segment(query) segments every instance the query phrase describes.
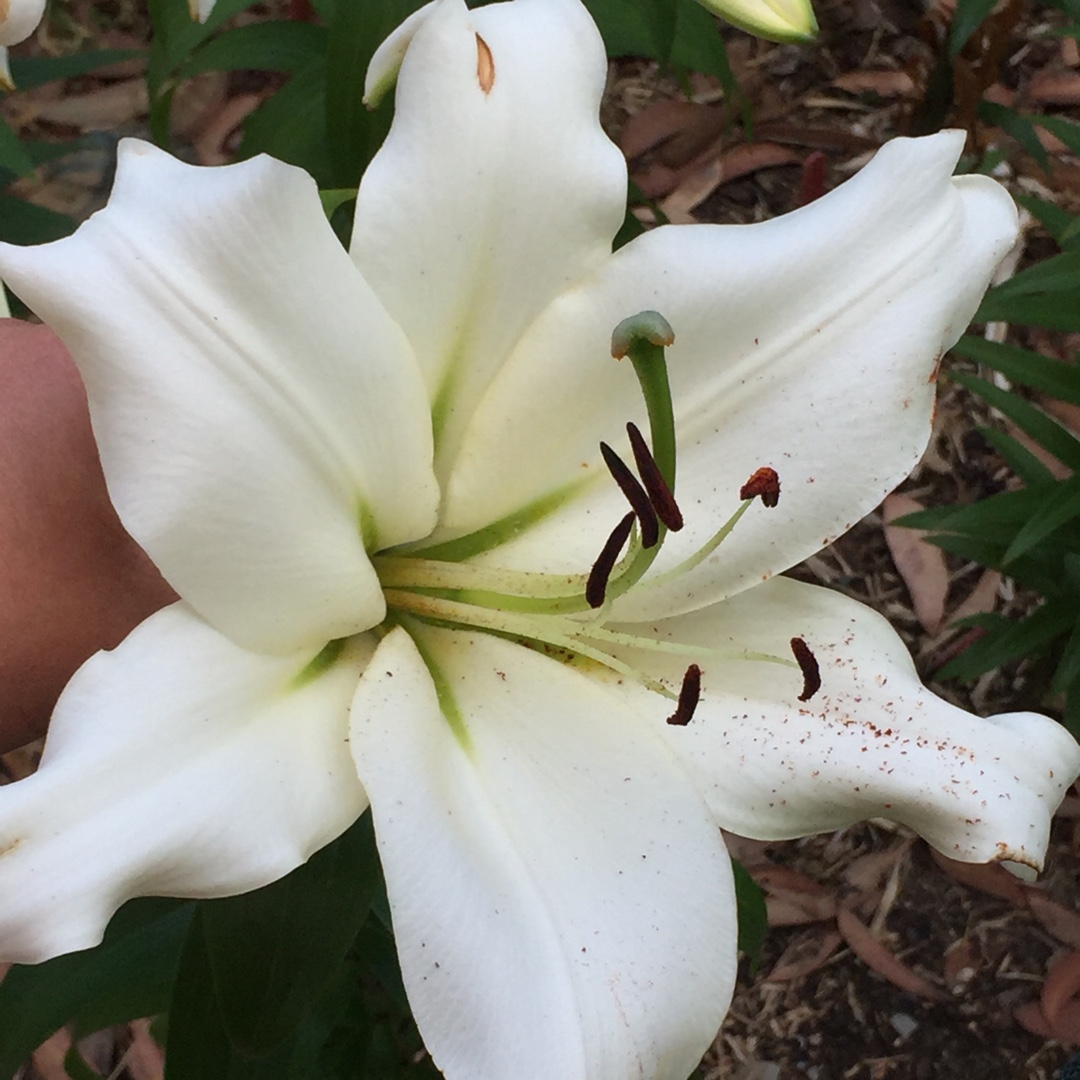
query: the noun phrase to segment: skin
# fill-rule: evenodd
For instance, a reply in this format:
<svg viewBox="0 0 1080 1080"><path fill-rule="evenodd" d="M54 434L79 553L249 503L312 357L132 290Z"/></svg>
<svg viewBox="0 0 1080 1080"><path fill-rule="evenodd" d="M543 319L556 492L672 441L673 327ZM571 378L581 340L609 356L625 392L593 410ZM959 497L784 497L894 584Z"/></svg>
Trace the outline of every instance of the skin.
<svg viewBox="0 0 1080 1080"><path fill-rule="evenodd" d="M60 341L47 327L0 318L0 753L43 735L59 693L80 665L94 652L115 647L139 622L177 598L145 553L125 531L110 502L92 433L85 395L77 370Z"/></svg>

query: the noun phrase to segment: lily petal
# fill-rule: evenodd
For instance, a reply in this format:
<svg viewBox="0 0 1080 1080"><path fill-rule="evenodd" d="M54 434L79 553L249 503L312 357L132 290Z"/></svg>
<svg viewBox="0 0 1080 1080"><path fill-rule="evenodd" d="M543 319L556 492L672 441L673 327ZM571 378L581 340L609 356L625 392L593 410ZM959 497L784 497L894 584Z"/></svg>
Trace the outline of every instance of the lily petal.
<svg viewBox="0 0 1080 1080"><path fill-rule="evenodd" d="M660 572L697 550L737 508L739 488L760 465L777 469L783 492L777 509L753 508L712 558L670 586L632 590L614 609L622 618L649 619L704 606L787 568L818 550L872 509L915 465L930 436L936 362L969 322L992 270L1015 237L1016 210L1004 189L983 177L950 178L964 136L953 132L918 140L898 139L886 145L861 173L827 197L783 218L753 226L675 226L654 230L615 254L603 271L556 301L534 325L477 409L448 486L442 521L459 534L482 526L583 477L599 476L584 502L573 502L488 556L491 562L520 569L580 572L591 564L626 503L602 466L597 443L625 446L624 422L633 419L647 431L644 406L632 369L610 359L610 333L621 319L654 308L671 322L676 340L668 352L679 452L676 492L687 527L668 539L653 570Z"/></svg>
<svg viewBox="0 0 1080 1080"><path fill-rule="evenodd" d="M5 0L0 5L0 46L10 46L18 43L29 37L37 27L43 15L45 7L45 0Z"/></svg>
<svg viewBox="0 0 1080 1080"><path fill-rule="evenodd" d="M57 704L39 772L0 791L0 959L29 963L97 944L111 915L126 899L146 895L211 897L242 893L280 878L341 833L365 810L366 800L346 745L349 704L366 655L363 646L352 646L326 669L303 676L312 653L282 658L248 654L217 634L181 602L150 617L114 651L98 653L79 670Z"/></svg>
<svg viewBox="0 0 1080 1080"><path fill-rule="evenodd" d="M406 989L425 1044L449 1080L510 1076L524 1080L624 1080L629 1076L683 1080L707 1049L729 1003L735 972L735 908L729 860L710 814L676 761L635 708L580 672L515 644L487 636L425 629L422 642L443 683L439 693L412 639L399 628L381 642L354 702L351 746L370 797ZM461 713L458 738L443 712L451 696Z"/></svg>
<svg viewBox="0 0 1080 1080"><path fill-rule="evenodd" d="M1041 869L1052 814L1080 770L1080 747L1064 728L1038 713L1011 713L980 719L941 700L922 686L905 646L883 617L843 595L781 577L716 606L653 625L653 636L735 653L747 650L791 658L790 638L801 637L818 660L822 688L805 703L798 700L803 684L799 671L744 659L703 659L703 697L688 727L663 726L670 744L693 771L721 826L733 832L758 839L785 839L843 827L876 815L907 824L948 857L967 862L1010 861ZM668 678L679 678L678 663L664 665L651 653L644 661L656 675L665 666Z"/></svg>
<svg viewBox="0 0 1080 1080"><path fill-rule="evenodd" d="M302 171L264 157L218 170L189 167L147 144L124 141L110 204L67 239L32 249L0 245L0 274L65 341L82 373L111 496L126 527L176 590L219 630L247 648L284 652L365 630L380 620L386 608L366 551L426 535L434 522L439 492L431 469L432 443L424 389L408 344L359 275L324 219L314 184Z"/></svg>
<svg viewBox="0 0 1080 1080"><path fill-rule="evenodd" d="M417 26L399 71L394 126L361 181L351 250L354 260L414 346L432 398L439 460L448 462L473 405L527 325L557 295L605 258L625 210L626 163L599 126L598 110L607 68L599 32L579 0L517 0L469 11L461 0L442 0Z"/></svg>

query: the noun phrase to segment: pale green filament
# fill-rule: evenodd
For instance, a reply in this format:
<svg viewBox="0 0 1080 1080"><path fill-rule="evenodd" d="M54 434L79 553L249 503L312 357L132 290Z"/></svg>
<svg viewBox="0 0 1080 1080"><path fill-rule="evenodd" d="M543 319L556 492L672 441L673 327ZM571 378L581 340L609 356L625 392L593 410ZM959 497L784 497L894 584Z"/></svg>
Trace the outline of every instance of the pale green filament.
<svg viewBox="0 0 1080 1080"><path fill-rule="evenodd" d="M603 605L593 608L585 597L590 574L526 572L478 566L468 560L510 541L561 508L597 478L592 474L567 484L483 528L452 540L402 547L372 559L384 590L390 619L398 619L413 636L433 679L443 712L463 747L469 748L467 727L445 676L420 638L425 624L456 629L474 629L566 655L567 659L597 663L615 675L676 701L679 688L674 689L614 654L620 650L636 650L677 657L681 660L758 661L799 670L799 664L790 657L747 650L727 650L663 640L605 626L615 601L640 584L642 589L667 584L692 572L716 551L755 500L746 498L730 518L699 550L674 567L644 581L669 531L661 520L657 544L645 550L636 521L626 551L607 579ZM664 348L675 340L670 325L657 312L644 311L620 323L612 337L612 356L630 358L648 409L652 456L661 475L674 495L676 474L675 420ZM440 391L438 406L446 406L452 380L447 379Z"/></svg>

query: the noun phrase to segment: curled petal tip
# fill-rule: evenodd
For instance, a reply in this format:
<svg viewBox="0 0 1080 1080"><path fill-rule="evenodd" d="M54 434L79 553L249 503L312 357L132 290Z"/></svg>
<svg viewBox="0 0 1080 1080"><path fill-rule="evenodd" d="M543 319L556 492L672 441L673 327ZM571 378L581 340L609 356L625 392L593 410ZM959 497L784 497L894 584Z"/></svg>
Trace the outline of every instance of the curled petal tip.
<svg viewBox="0 0 1080 1080"><path fill-rule="evenodd" d="M818 29L812 6L808 0L698 0L706 9L752 34L770 40L790 43L809 42L816 38Z"/></svg>
<svg viewBox="0 0 1080 1080"><path fill-rule="evenodd" d="M394 87L406 53L419 28L425 23L439 4L439 0L433 0L408 17L380 44L371 58L365 78L363 104L370 110L376 109L385 96Z"/></svg>

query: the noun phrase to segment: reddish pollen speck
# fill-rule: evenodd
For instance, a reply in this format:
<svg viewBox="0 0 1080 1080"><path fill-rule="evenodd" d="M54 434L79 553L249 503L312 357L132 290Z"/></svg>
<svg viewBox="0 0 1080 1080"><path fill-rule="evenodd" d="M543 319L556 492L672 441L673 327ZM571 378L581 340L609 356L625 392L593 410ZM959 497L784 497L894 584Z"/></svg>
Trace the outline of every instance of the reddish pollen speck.
<svg viewBox="0 0 1080 1080"><path fill-rule="evenodd" d="M778 475L775 470L770 467L761 467L754 472L740 490L739 499L744 500L760 497L764 506L771 508L777 506L780 493L780 483Z"/></svg>
<svg viewBox="0 0 1080 1080"><path fill-rule="evenodd" d="M927 381L931 385L937 382L944 353L939 353L935 359L933 369Z"/></svg>

